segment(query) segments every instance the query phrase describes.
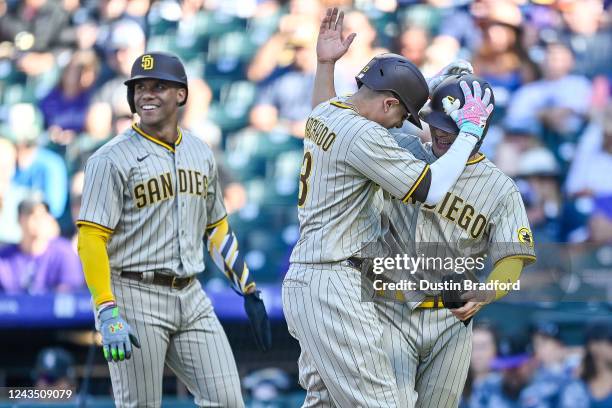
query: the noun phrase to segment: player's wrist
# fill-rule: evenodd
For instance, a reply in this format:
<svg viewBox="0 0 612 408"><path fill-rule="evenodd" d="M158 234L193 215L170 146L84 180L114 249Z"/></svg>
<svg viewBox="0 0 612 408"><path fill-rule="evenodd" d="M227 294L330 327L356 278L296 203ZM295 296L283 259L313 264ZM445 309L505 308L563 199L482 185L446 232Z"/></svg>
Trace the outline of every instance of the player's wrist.
<svg viewBox="0 0 612 408"><path fill-rule="evenodd" d="M471 122L464 122L460 127L460 132L462 132L470 135L478 139L479 140L481 139L484 131L484 128L475 124Z"/></svg>
<svg viewBox="0 0 612 408"><path fill-rule="evenodd" d="M243 290L243 294L249 294L253 293L257 290L255 282L250 282L252 283L247 284Z"/></svg>
<svg viewBox="0 0 612 408"><path fill-rule="evenodd" d="M470 131L466 131L465 129L461 128L458 136L454 143L456 143L458 139L459 140L468 143L473 147L475 147L478 142L480 141L481 137L480 137L476 134L475 134Z"/></svg>
<svg viewBox="0 0 612 408"><path fill-rule="evenodd" d="M97 308L97 314L100 319L117 314L118 316L118 308L117 304L113 301L109 301L111 302L107 302L100 304ZM116 310L116 313L114 313L114 310Z"/></svg>

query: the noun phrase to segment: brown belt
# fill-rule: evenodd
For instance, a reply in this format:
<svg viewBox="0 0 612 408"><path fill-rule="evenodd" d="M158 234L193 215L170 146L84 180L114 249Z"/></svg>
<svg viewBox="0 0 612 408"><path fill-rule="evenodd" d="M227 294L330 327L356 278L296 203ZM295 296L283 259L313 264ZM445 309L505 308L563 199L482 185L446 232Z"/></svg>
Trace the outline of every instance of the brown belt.
<svg viewBox="0 0 612 408"><path fill-rule="evenodd" d="M171 288L180 290L188 286L195 278L194 276L187 277L183 277L183 278L170 275L162 274L158 273L154 273L151 283L162 286L171 287ZM144 273L136 272L130 272L122 271L120 276L129 279L139 281L143 281Z"/></svg>

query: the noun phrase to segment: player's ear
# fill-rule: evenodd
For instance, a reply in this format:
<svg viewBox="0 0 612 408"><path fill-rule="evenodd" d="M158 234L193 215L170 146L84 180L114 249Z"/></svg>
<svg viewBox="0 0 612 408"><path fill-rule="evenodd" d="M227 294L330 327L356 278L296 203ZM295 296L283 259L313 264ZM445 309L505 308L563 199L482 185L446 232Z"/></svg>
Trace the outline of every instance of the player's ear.
<svg viewBox="0 0 612 408"><path fill-rule="evenodd" d="M186 89L184 88L179 88L177 91L177 105L181 105L185 102L186 98Z"/></svg>
<svg viewBox="0 0 612 408"><path fill-rule="evenodd" d="M384 109L385 113L389 111L394 105L399 105L400 103L398 99L394 97L386 97L383 102L384 106Z"/></svg>

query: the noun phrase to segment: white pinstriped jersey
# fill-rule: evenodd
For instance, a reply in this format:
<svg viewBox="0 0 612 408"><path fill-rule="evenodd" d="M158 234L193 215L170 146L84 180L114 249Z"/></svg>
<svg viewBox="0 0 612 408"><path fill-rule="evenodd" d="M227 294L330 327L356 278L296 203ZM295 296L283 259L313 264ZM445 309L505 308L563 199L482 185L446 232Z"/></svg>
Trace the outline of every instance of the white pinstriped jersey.
<svg viewBox="0 0 612 408"><path fill-rule="evenodd" d="M532 262L535 258L532 236L523 201L515 183L483 155L468 163L458 180L440 202L434 206L421 204L407 205L396 200L390 201L390 219L397 231L402 243L403 251L408 254L420 254L419 245L430 243L442 243L440 250L446 256L460 257L488 255L493 263L505 257L516 255L521 256L528 262ZM394 134L399 146L411 152L416 157L431 164L437 159L432 152L430 143L423 144L418 137L404 134Z"/></svg>
<svg viewBox="0 0 612 408"><path fill-rule="evenodd" d="M378 241L381 235L381 212L384 206L383 190L407 200L414 194L424 195L417 187L429 171L429 166L398 146L388 130L360 115L344 103L345 98L337 98L319 105L313 110L307 121L304 143L304 158L300 179L299 204L300 238L291 254L291 263L323 263L340 261L357 254L366 244Z"/></svg>
<svg viewBox="0 0 612 408"><path fill-rule="evenodd" d="M203 238L206 227L223 219L226 215L222 193L218 183L217 170L213 154L207 145L188 131L179 129L179 137L175 145L171 146L155 139L135 126L114 138L95 152L87 162L85 170L85 185L78 223L93 223L112 232L107 246L111 270L138 272L159 271L178 276L189 276L204 270L204 251Z"/></svg>

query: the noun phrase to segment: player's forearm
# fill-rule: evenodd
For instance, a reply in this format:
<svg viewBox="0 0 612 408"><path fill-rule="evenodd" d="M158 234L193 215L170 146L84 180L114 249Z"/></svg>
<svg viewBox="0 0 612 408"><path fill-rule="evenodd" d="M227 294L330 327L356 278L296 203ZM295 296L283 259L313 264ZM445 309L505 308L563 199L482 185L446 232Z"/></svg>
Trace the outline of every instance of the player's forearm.
<svg viewBox="0 0 612 408"><path fill-rule="evenodd" d="M313 93L311 102L312 104L312 109L321 103L333 98L336 96L334 81L334 73L335 63L330 62L326 63L318 62L315 76Z"/></svg>
<svg viewBox="0 0 612 408"><path fill-rule="evenodd" d="M238 242L232 230L226 217L218 222L206 228L207 244L207 249L213 261L229 280L236 291L242 294L249 293L255 285L250 275L249 270L238 247Z"/></svg>
<svg viewBox="0 0 612 408"><path fill-rule="evenodd" d="M517 282L522 272L523 267L523 263L522 259L515 257L509 257L501 260L497 263L487 278L487 282L492 282L496 281L513 284ZM510 290L496 290L495 300L498 300L507 295Z"/></svg>
<svg viewBox="0 0 612 408"><path fill-rule="evenodd" d="M429 205L435 205L445 196L448 191L455 183L460 176L476 144L477 140L474 136L463 133L460 133L447 152L430 166L431 174L431 181L430 186L425 203Z"/></svg>
<svg viewBox="0 0 612 408"><path fill-rule="evenodd" d="M109 259L106 246L110 233L96 227L89 225L80 225L78 232L78 252L82 264L86 282L97 308L104 303L111 302L115 300L111 290L110 267Z"/></svg>

